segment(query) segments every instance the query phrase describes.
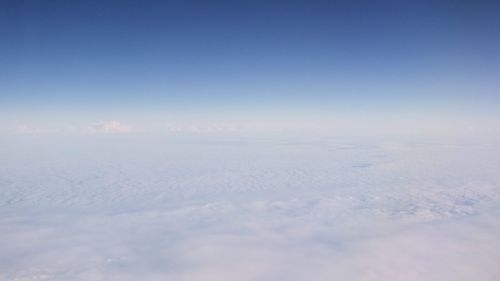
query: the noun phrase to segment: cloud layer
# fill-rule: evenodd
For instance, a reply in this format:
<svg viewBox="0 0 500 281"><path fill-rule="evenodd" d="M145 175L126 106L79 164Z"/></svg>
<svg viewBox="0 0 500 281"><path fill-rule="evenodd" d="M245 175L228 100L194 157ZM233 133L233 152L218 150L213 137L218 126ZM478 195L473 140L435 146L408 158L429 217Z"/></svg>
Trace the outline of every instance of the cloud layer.
<svg viewBox="0 0 500 281"><path fill-rule="evenodd" d="M429 142L407 143L350 142L328 141L316 142L282 141L226 141L219 138L185 142L163 138L152 140L125 138L120 142L108 141L88 135L88 139L73 138L69 141L39 138L33 142L0 140L0 240L4 241L0 255L0 280L99 280L260 281L288 280L293 281L319 281L336 279L350 281L406 280L410 281L463 280L497 281L500 277L498 266L500 251L498 214L500 202L499 145L454 144Z"/></svg>

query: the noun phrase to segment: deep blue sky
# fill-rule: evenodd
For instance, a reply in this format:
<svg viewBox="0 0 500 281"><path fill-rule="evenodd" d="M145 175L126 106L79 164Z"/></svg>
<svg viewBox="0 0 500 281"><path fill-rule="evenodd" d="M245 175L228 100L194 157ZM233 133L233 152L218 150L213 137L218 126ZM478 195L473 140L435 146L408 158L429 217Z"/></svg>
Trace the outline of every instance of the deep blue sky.
<svg viewBox="0 0 500 281"><path fill-rule="evenodd" d="M0 110L17 114L45 109L67 111L93 109L132 111L167 110L240 109L250 111L254 108L278 108L282 110L388 110L396 108L428 108L465 110L473 104L474 110L491 109L500 106L498 94L500 67L500 1L257 1L125 1L86 0L82 1L0 0Z"/></svg>

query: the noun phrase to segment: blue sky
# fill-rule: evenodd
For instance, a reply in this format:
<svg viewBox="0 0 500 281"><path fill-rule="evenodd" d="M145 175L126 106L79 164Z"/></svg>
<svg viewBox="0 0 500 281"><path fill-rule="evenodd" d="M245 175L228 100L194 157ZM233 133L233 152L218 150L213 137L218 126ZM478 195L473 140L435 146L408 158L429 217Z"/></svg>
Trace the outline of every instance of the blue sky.
<svg viewBox="0 0 500 281"><path fill-rule="evenodd" d="M0 1L0 108L4 124L61 120L81 122L117 119L133 122L160 122L175 117L177 121L185 116L229 118L263 119L278 115L283 119L293 116L342 116L346 119L372 115L381 118L407 115L427 120L445 114L451 119L456 118L494 121L500 101L498 92L500 68L500 4L490 1L180 1Z"/></svg>

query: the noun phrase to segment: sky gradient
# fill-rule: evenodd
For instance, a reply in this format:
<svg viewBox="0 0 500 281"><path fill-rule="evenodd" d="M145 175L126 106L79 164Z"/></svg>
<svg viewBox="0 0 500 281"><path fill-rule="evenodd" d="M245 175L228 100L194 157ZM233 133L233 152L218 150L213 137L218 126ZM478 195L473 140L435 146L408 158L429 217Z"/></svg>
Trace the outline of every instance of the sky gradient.
<svg viewBox="0 0 500 281"><path fill-rule="evenodd" d="M492 129L499 117L500 96L498 92L500 72L500 1L490 1L36 1L0 1L0 118L3 131L25 123L34 126L52 126L60 123L77 124L98 124L116 119L143 128L173 122L269 122L278 120L328 123L333 120L346 125L376 120L381 124L403 119L410 123L435 124L438 118L454 125Z"/></svg>

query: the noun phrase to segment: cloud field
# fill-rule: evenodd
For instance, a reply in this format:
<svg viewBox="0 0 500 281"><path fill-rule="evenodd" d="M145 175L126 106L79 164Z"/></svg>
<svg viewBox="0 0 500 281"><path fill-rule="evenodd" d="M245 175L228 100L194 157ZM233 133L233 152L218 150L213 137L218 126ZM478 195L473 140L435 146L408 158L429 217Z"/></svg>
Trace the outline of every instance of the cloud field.
<svg viewBox="0 0 500 281"><path fill-rule="evenodd" d="M399 141L347 140L235 139L209 137L177 139L162 137L148 139L122 134L102 134L83 138L39 136L36 140L20 135L3 139L0 151L0 280L204 280L293 280L483 280L500 280L500 225L498 221L500 196L500 146L494 143Z"/></svg>

